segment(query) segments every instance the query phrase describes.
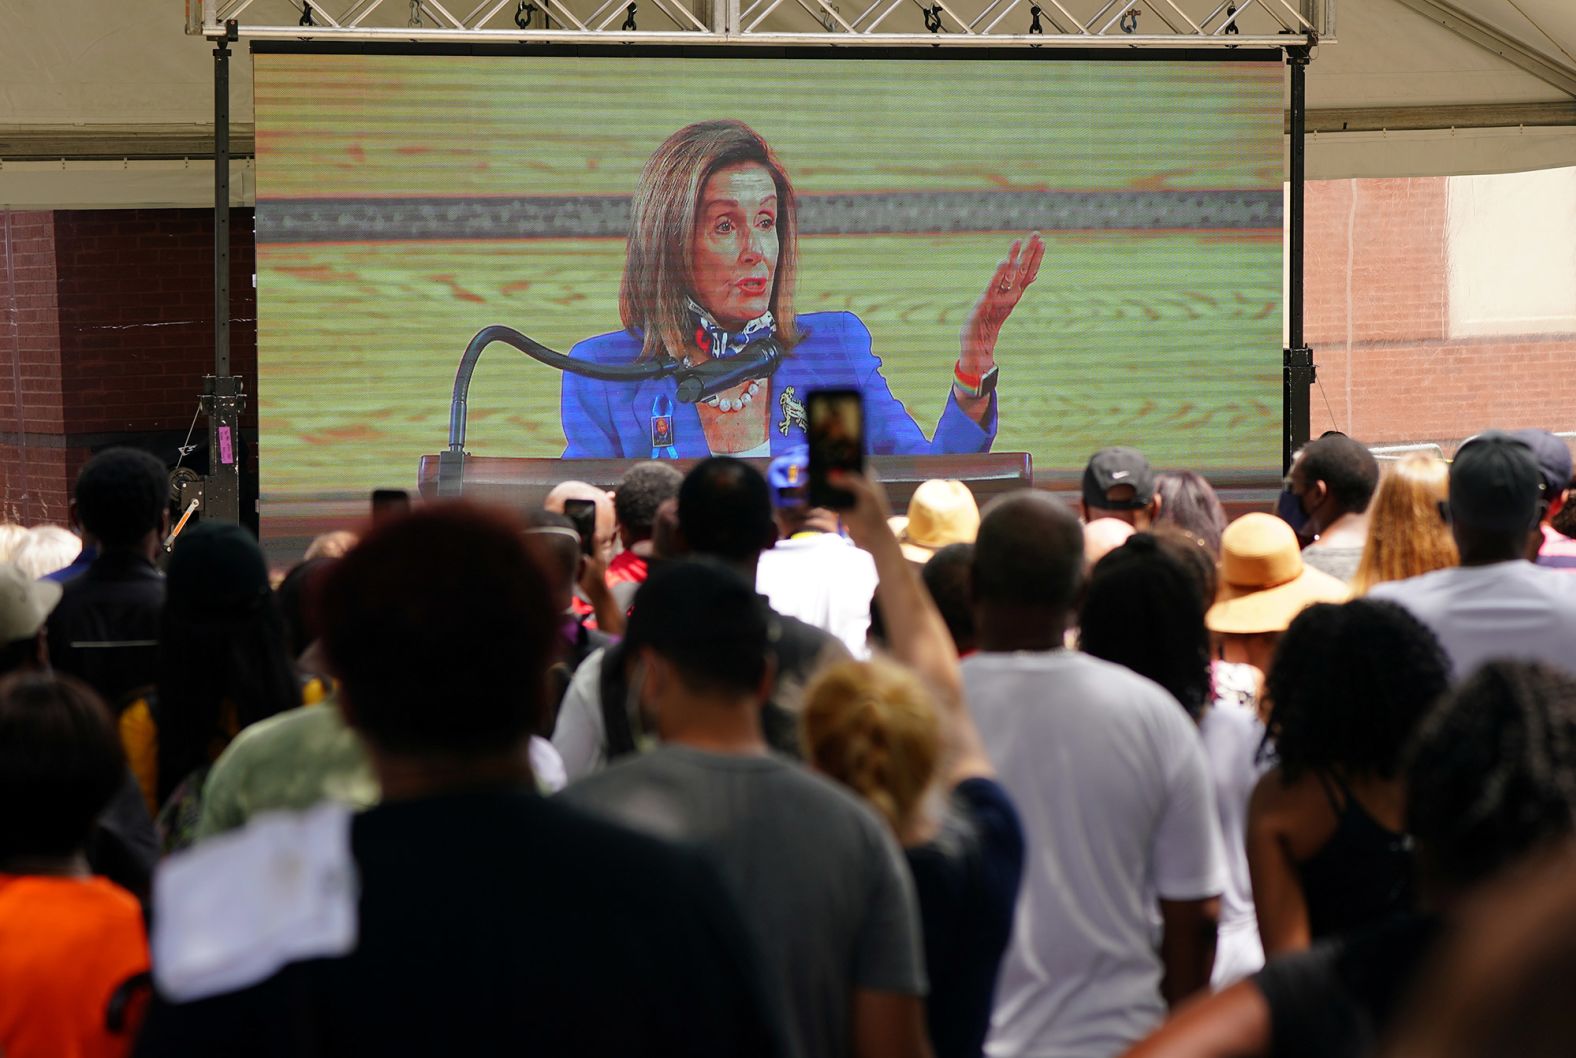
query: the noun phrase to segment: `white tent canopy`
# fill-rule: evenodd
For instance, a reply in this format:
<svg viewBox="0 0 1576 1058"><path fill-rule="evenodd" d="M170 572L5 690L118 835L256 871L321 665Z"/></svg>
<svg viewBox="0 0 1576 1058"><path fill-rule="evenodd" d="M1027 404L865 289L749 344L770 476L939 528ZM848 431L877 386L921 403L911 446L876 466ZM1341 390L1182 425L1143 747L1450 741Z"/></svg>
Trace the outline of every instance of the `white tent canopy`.
<svg viewBox="0 0 1576 1058"><path fill-rule="evenodd" d="M1451 175L1515 171L1576 165L1576 5L1567 0L1356 0L1339 8L1339 44L1320 48L1309 73L1309 178Z"/></svg>
<svg viewBox="0 0 1576 1058"><path fill-rule="evenodd" d="M1321 44L1309 69L1309 178L1450 175L1516 171L1576 165L1576 5L1571 0L1347 0L1338 7L1337 42ZM212 48L205 40L184 34L185 14L178 0L9 0L0 45L0 207L37 208L199 205L211 204L211 166L199 160L212 143ZM251 149L251 65L243 42L232 64L234 150L243 155ZM288 0L257 0L246 15L292 25L299 8ZM247 201L252 186L244 160L233 183L237 201ZM1062 2L1073 11L1097 3Z"/></svg>

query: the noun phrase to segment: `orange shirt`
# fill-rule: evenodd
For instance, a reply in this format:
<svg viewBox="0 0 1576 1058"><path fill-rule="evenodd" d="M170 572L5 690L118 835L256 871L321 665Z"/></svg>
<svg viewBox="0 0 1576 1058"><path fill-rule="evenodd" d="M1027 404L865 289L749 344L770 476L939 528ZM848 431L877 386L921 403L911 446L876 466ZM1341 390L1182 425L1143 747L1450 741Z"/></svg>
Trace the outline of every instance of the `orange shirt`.
<svg viewBox="0 0 1576 1058"><path fill-rule="evenodd" d="M131 992L119 1032L108 1027L111 1002L129 979L149 971L148 945L139 905L130 894L102 877L82 878L0 874L0 1054L8 1058L121 1058L130 1052L149 990L146 986Z"/></svg>

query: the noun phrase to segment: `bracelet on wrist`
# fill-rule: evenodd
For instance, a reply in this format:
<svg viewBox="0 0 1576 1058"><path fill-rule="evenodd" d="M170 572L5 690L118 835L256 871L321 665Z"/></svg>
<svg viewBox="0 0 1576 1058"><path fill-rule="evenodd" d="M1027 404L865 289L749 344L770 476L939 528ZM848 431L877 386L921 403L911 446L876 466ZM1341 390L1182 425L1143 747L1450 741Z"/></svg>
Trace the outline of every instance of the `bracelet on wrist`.
<svg viewBox="0 0 1576 1058"><path fill-rule="evenodd" d="M962 395L971 399L987 397L995 391L999 375L999 366L993 365L981 375L975 375L965 370L960 361L955 364L953 382L954 388Z"/></svg>

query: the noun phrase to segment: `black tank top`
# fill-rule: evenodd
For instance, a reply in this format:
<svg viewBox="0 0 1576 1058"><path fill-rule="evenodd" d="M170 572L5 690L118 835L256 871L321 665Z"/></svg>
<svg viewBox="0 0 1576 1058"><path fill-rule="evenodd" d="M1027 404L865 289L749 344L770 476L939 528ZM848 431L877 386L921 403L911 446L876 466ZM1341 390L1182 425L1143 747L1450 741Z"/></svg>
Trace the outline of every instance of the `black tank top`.
<svg viewBox="0 0 1576 1058"><path fill-rule="evenodd" d="M1411 909L1413 902L1410 838L1381 825L1359 803L1339 778L1316 773L1337 818L1337 828L1328 842L1297 868L1308 910L1310 933L1313 940L1379 921L1395 911Z"/></svg>

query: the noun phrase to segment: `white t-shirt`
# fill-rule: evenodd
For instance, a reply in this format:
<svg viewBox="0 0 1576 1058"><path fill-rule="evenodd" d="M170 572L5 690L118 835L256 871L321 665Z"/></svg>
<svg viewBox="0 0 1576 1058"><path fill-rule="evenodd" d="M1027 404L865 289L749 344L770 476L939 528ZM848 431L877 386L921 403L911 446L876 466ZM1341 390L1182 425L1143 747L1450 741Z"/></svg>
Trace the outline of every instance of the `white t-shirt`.
<svg viewBox="0 0 1576 1058"><path fill-rule="evenodd" d="M817 533L779 541L773 548L761 554L757 569L756 590L769 599L771 607L780 614L791 616L819 628L838 638L855 657L867 657L866 638L869 626L870 603L878 580L872 557L838 534Z"/></svg>
<svg viewBox="0 0 1576 1058"><path fill-rule="evenodd" d="M993 1057L1111 1058L1158 1026L1165 1014L1155 927L1158 898L1187 901L1220 895L1228 883L1210 776L1198 730L1179 704L1156 684L1119 666L1069 650L1040 653L977 654L962 663L966 692L988 753L1021 816L1027 852L1012 938L1002 964L986 1053Z"/></svg>
<svg viewBox="0 0 1576 1058"><path fill-rule="evenodd" d="M560 706L551 742L561 758L562 769L568 781L574 781L603 768L606 763L606 730L601 708L600 675L605 649L598 649L590 654L575 671Z"/></svg>
<svg viewBox="0 0 1576 1058"><path fill-rule="evenodd" d="M1247 666L1216 662L1216 695L1198 725L1214 788L1218 818L1224 845L1227 883L1222 895L1215 959L1210 986L1218 991L1260 969L1265 961L1258 929L1245 846L1248 803L1257 781L1274 762L1258 758L1266 730L1255 708L1256 671Z"/></svg>
<svg viewBox="0 0 1576 1058"><path fill-rule="evenodd" d="M1451 660L1456 679L1468 677L1486 661L1503 658L1542 661L1576 673L1576 579L1520 559L1482 566L1442 569L1405 580L1378 584L1368 594L1369 598L1393 601L1405 607L1434 631Z"/></svg>

